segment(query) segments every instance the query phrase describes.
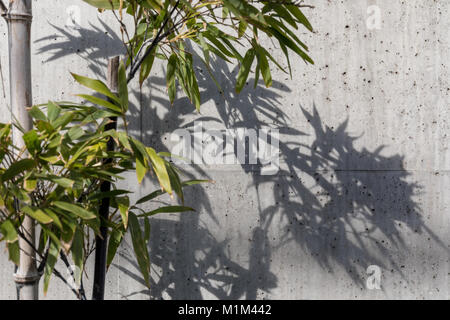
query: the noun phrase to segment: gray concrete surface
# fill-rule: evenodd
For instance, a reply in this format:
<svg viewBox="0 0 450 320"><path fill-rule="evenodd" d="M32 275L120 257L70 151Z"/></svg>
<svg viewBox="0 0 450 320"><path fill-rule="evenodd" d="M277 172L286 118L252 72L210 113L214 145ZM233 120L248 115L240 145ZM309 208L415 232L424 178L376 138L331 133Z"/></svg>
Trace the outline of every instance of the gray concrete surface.
<svg viewBox="0 0 450 320"><path fill-rule="evenodd" d="M179 215L159 215L152 220L152 239L150 247L153 284L150 292L143 286L129 242L125 243L108 275L107 295L108 299L231 299L333 299L439 299L450 299L450 194L450 166L449 135L450 131L449 68L450 1L358 1L346 0L337 2L317 0L315 9L307 12L316 30L316 34L298 33L309 46L316 65L308 66L298 59L293 62L293 79L280 72L274 72L273 88L247 86L239 96L234 93L233 83L237 70L219 62L214 63L214 69L226 93L222 97L210 80L199 70L203 106L199 115L181 93L173 107L167 102L164 85L164 68L158 65L154 74L141 91L134 83L130 118L132 131L147 144L170 149L170 133L175 129L202 120L205 128L270 127L280 129L281 170L276 176L261 176L257 168L242 166L200 166L186 169L186 176L208 177L216 183L187 190L187 204L195 207L198 212ZM123 52L114 22L108 14L98 14L79 1L74 2L80 11L80 28L67 27L67 1L41 1L34 1L33 48L34 102L74 99L72 94L83 90L71 79L68 70L92 76L105 73L106 59ZM2 250L0 261L0 299L15 299L11 265ZM0 55L3 77L7 78L6 24L0 22ZM52 280L47 298L74 298L59 280ZM370 276L366 271L373 264L381 269L381 290L369 289L366 282ZM134 188L136 199L156 188L149 180L138 186L133 174L125 182ZM377 5L381 13L380 29L369 29L367 7ZM7 80L6 95L0 94L0 121L9 121ZM282 62L282 55L275 45L267 40L267 47Z"/></svg>

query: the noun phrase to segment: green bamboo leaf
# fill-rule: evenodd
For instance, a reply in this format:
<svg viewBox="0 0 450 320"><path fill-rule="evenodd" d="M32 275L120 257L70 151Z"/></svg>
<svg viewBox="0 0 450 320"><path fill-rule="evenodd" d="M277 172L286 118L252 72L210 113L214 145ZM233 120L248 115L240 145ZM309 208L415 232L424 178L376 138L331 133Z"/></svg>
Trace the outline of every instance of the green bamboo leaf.
<svg viewBox="0 0 450 320"><path fill-rule="evenodd" d="M136 204L141 204L151 200L161 195L166 193L165 191L161 190L156 190L148 195L143 197L136 202Z"/></svg>
<svg viewBox="0 0 450 320"><path fill-rule="evenodd" d="M75 182L76 181L67 178L61 177L53 177L53 176L49 178L49 180L63 187L64 188L72 188Z"/></svg>
<svg viewBox="0 0 450 320"><path fill-rule="evenodd" d="M180 199L183 204L184 202L184 196L183 194L181 182L178 174L172 166L172 165L167 162L166 163L166 167L170 180L170 184L172 188L173 189Z"/></svg>
<svg viewBox="0 0 450 320"><path fill-rule="evenodd" d="M209 47L204 38L202 34L203 33L199 33L198 36L199 42L202 48L203 53L206 65L209 66L210 64L210 52Z"/></svg>
<svg viewBox="0 0 450 320"><path fill-rule="evenodd" d="M24 180L24 188L27 192L31 192L35 190L37 186L37 181L36 179L28 178Z"/></svg>
<svg viewBox="0 0 450 320"><path fill-rule="evenodd" d="M258 10L254 7L248 4L247 1L237 0L223 0L224 4L233 12L238 15L249 16L253 14L253 15L258 13Z"/></svg>
<svg viewBox="0 0 450 320"><path fill-rule="evenodd" d="M93 79L72 73L71 74L77 82L84 86L104 95L110 98L115 102L120 105L121 102L117 96L111 92L107 86L103 82L99 80Z"/></svg>
<svg viewBox="0 0 450 320"><path fill-rule="evenodd" d="M35 165L35 161L31 159L23 159L13 163L1 176L1 181L5 182L14 178L25 171L32 169Z"/></svg>
<svg viewBox="0 0 450 320"><path fill-rule="evenodd" d="M123 113L124 113L128 110L129 104L128 94L127 79L125 67L125 66L122 60L119 65L118 80L118 88L119 92L118 92L121 103Z"/></svg>
<svg viewBox="0 0 450 320"><path fill-rule="evenodd" d="M289 74L292 80L292 67L290 61L288 50L286 46L280 43L280 46L286 58L288 66L289 72Z"/></svg>
<svg viewBox="0 0 450 320"><path fill-rule="evenodd" d="M3 139L9 137L11 132L11 124L2 124L4 123L0 124L0 139Z"/></svg>
<svg viewBox="0 0 450 320"><path fill-rule="evenodd" d="M44 208L46 209L43 209L46 214L53 220L53 224L57 226L61 231L63 228L61 221L58 216L55 212L48 208Z"/></svg>
<svg viewBox="0 0 450 320"><path fill-rule="evenodd" d="M272 84L272 78L269 64L266 56L263 50L262 51L258 45L257 49L257 56L260 69L263 79L265 83L266 87L270 87Z"/></svg>
<svg viewBox="0 0 450 320"><path fill-rule="evenodd" d="M238 33L238 37L240 38L244 35L247 28L248 24L245 20L240 20L239 24Z"/></svg>
<svg viewBox="0 0 450 320"><path fill-rule="evenodd" d="M53 121L52 126L55 128L63 128L75 118L76 114L73 112L65 112L64 114Z"/></svg>
<svg viewBox="0 0 450 320"><path fill-rule="evenodd" d="M104 198L113 198L120 195L131 193L131 191L118 189L116 190L114 190L106 192L99 192L92 195L88 197L88 200L100 200Z"/></svg>
<svg viewBox="0 0 450 320"><path fill-rule="evenodd" d="M184 187L185 186L190 186L199 184L204 183L211 183L214 181L210 180L199 180L193 179L195 180L190 180L182 182L182 186Z"/></svg>
<svg viewBox="0 0 450 320"><path fill-rule="evenodd" d="M145 213L138 216L139 217L147 217L155 215L159 213L176 213L190 211L196 211L193 208L184 206L165 206L167 207L162 207Z"/></svg>
<svg viewBox="0 0 450 320"><path fill-rule="evenodd" d="M293 40L305 50L308 51L308 47L303 43L291 29L278 20L268 16L267 20L271 26L277 30L281 33L285 33L286 36L290 36Z"/></svg>
<svg viewBox="0 0 450 320"><path fill-rule="evenodd" d="M165 190L170 194L172 194L172 187L171 187L169 174L168 174L164 159L157 155L156 151L152 148L148 147L146 149L149 157L152 163L153 169L156 175L163 190Z"/></svg>
<svg viewBox="0 0 450 320"><path fill-rule="evenodd" d="M44 162L50 162L48 163L54 164L60 160L60 159L58 155L39 155L39 159L46 161Z"/></svg>
<svg viewBox="0 0 450 320"><path fill-rule="evenodd" d="M93 213L77 205L66 202L58 201L54 201L53 204L57 207L61 209L72 213L83 219L87 220L96 218L96 215Z"/></svg>
<svg viewBox="0 0 450 320"><path fill-rule="evenodd" d="M156 54L157 47L156 45L142 63L140 71L139 80L140 86L142 87L143 82L147 79L152 69Z"/></svg>
<svg viewBox="0 0 450 320"><path fill-rule="evenodd" d="M113 228L109 238L108 248L107 255L107 269L108 269L112 262L119 246L122 241L124 233L122 229L120 228Z"/></svg>
<svg viewBox="0 0 450 320"><path fill-rule="evenodd" d="M31 201L31 199L27 192L23 189L18 187L18 186L11 184L10 184L9 188L11 189L9 190L18 200L23 202L26 203L30 203Z"/></svg>
<svg viewBox="0 0 450 320"><path fill-rule="evenodd" d="M195 72L192 68L191 75L191 89L192 96L191 100L192 100L197 112L200 112L200 107L201 103L200 96L200 92L197 79L195 73Z"/></svg>
<svg viewBox="0 0 450 320"><path fill-rule="evenodd" d="M213 45L206 43L206 47L207 46L209 51L213 53L225 61L229 63L231 63L230 59L229 59L221 52L215 47Z"/></svg>
<svg viewBox="0 0 450 320"><path fill-rule="evenodd" d="M139 222L136 216L133 212L129 212L129 227L131 235L133 247L142 276L143 275L145 282L148 287L150 286L150 260L145 240L143 237Z"/></svg>
<svg viewBox="0 0 450 320"><path fill-rule="evenodd" d="M107 10L115 9L115 10L119 8L120 6L120 0L82 0L85 2L97 8L102 9L109 9Z"/></svg>
<svg viewBox="0 0 450 320"><path fill-rule="evenodd" d="M281 32L276 29L275 27L270 27L271 31L276 37L280 43L280 45L283 45L291 49L305 60L305 62L309 62L310 64L314 64L314 61L301 49L289 38Z"/></svg>
<svg viewBox="0 0 450 320"><path fill-rule="evenodd" d="M223 44L213 35L208 31L209 32L204 32L203 34L216 48L221 54L222 55L227 56L233 58L238 58L238 56L235 56L231 51L227 49L227 47Z"/></svg>
<svg viewBox="0 0 450 320"><path fill-rule="evenodd" d="M297 6L293 5L286 5L287 8L291 13L293 15L297 18L299 22L303 24L309 31L313 32L313 28L312 26L306 17Z"/></svg>
<svg viewBox="0 0 450 320"><path fill-rule="evenodd" d="M260 66L260 62L258 58L257 60L257 64L255 70L254 87L255 89L257 86L259 81L261 70Z"/></svg>
<svg viewBox="0 0 450 320"><path fill-rule="evenodd" d="M59 246L52 241L50 244L48 255L46 263L44 270L44 296L47 293L50 280L54 267L58 258L58 257L60 250L60 246Z"/></svg>
<svg viewBox="0 0 450 320"><path fill-rule="evenodd" d="M15 227L13 223L9 220L5 220L4 222L0 224L0 231L3 235L2 241L6 241L7 243L11 243L17 241L18 239L18 235Z"/></svg>
<svg viewBox="0 0 450 320"><path fill-rule="evenodd" d="M232 51L235 58L240 62L242 62L243 58L240 54L238 50L234 47L230 40L225 37L221 37L221 41L224 42L227 47ZM239 41L235 40L236 43L239 44L240 44Z"/></svg>
<svg viewBox="0 0 450 320"><path fill-rule="evenodd" d="M87 116L82 122L83 125L87 124L91 122L94 122L99 119L103 120L107 118L116 117L121 115L120 113L112 111L113 110L97 110L97 111Z"/></svg>
<svg viewBox="0 0 450 320"><path fill-rule="evenodd" d="M50 121L51 122L58 118L58 117L60 114L62 109L55 103L51 101L49 101L47 105L47 116Z"/></svg>
<svg viewBox="0 0 450 320"><path fill-rule="evenodd" d="M127 196L125 197L116 197L115 200L117 203L119 211L121 215L123 224L125 229L127 228L128 222L128 218L130 206L130 202L128 197Z"/></svg>
<svg viewBox="0 0 450 320"><path fill-rule="evenodd" d="M224 6L222 9L222 19L224 20L228 17L229 13L229 9L228 8Z"/></svg>
<svg viewBox="0 0 450 320"><path fill-rule="evenodd" d="M244 58L240 69L237 77L236 88L237 93L240 93L245 85L255 56L255 51L253 48L248 50Z"/></svg>
<svg viewBox="0 0 450 320"><path fill-rule="evenodd" d="M11 261L18 266L19 266L20 262L20 251L19 242L17 241L16 242L8 243L7 242L8 253L8 257L10 261Z"/></svg>
<svg viewBox="0 0 450 320"><path fill-rule="evenodd" d="M144 163L144 160L143 160L138 157L136 157L136 173L139 185L141 183L147 172L147 169Z"/></svg>
<svg viewBox="0 0 450 320"><path fill-rule="evenodd" d="M67 178L54 175L38 173L37 173L34 175L38 178L39 178L50 181L59 185L64 188L72 188L75 182L74 180Z"/></svg>
<svg viewBox="0 0 450 320"><path fill-rule="evenodd" d="M149 201L161 195L166 193L165 191L161 190L157 190L143 197L136 202L136 204L141 204ZM181 183L182 187L200 184L203 183L213 182L210 180L189 180Z"/></svg>
<svg viewBox="0 0 450 320"><path fill-rule="evenodd" d="M79 268L80 272L76 272L74 273L75 279L75 283L80 286L81 280L83 267L84 257L84 235L82 230L78 227L75 232L71 248L72 258L76 266Z"/></svg>
<svg viewBox="0 0 450 320"><path fill-rule="evenodd" d="M61 244L63 248L66 253L69 253L70 249L72 245L75 234L77 227L77 223L75 219L64 219L63 222L63 229L61 233Z"/></svg>
<svg viewBox="0 0 450 320"><path fill-rule="evenodd" d="M40 209L34 209L28 206L24 206L26 207L23 207L22 211L35 220L42 224L49 224L53 222L53 219L50 217Z"/></svg>
<svg viewBox="0 0 450 320"><path fill-rule="evenodd" d="M47 121L48 120L44 113L40 110L40 108L36 106L32 106L28 111L29 115L34 119L37 120Z"/></svg>
<svg viewBox="0 0 450 320"><path fill-rule="evenodd" d="M176 93L175 76L176 65L177 61L177 57L175 53L173 53L170 57L168 61L167 67L166 82L168 90L169 96L169 98L172 105L174 101Z"/></svg>
<svg viewBox="0 0 450 320"><path fill-rule="evenodd" d="M163 9L162 0L147 0L147 2L151 7L152 8L153 8L159 12Z"/></svg>
<svg viewBox="0 0 450 320"><path fill-rule="evenodd" d="M79 126L75 126L71 128L70 128L68 132L67 131L67 136L68 136L70 140L75 141L80 138L85 134L85 131Z"/></svg>
<svg viewBox="0 0 450 320"><path fill-rule="evenodd" d="M38 247L37 252L41 254L43 254L45 249L47 245L48 240L49 238L45 231L46 230L41 229L40 232L39 236Z"/></svg>
<svg viewBox="0 0 450 320"><path fill-rule="evenodd" d="M36 151L39 150L40 144L39 137L36 131L35 130L31 130L27 132L26 132L22 137L24 141L25 145L30 153L31 154L35 154Z"/></svg>
<svg viewBox="0 0 450 320"><path fill-rule="evenodd" d="M43 231L45 231L46 235L59 247L61 246L61 242L59 236L55 236L57 235L49 229L51 228L47 227L47 225L42 225L42 224L40 225Z"/></svg>
<svg viewBox="0 0 450 320"><path fill-rule="evenodd" d="M56 135L52 138L50 140L48 145L47 146L48 149L53 149L57 147L61 145L63 137L58 133L56 133ZM54 155L55 153L50 151L44 154L50 154ZM53 151L55 150L51 150Z"/></svg>
<svg viewBox="0 0 450 320"><path fill-rule="evenodd" d="M120 115L122 112L121 108L114 104L108 101L91 95L83 94L77 94L77 96L81 97L81 98L90 102L97 105L105 107L108 109L117 113L117 115Z"/></svg>
<svg viewBox="0 0 450 320"><path fill-rule="evenodd" d="M148 217L145 217L144 220L144 238L147 246L150 240L150 235L151 229L150 222Z"/></svg>
<svg viewBox="0 0 450 320"><path fill-rule="evenodd" d="M132 147L131 146L127 135L126 132L120 131L117 133L119 142L123 145L122 146L130 151L132 151Z"/></svg>
<svg viewBox="0 0 450 320"><path fill-rule="evenodd" d="M296 29L297 29L297 25L295 20L291 15L289 11L282 5L273 4L269 4L270 8L274 10L282 20L286 21L288 23Z"/></svg>

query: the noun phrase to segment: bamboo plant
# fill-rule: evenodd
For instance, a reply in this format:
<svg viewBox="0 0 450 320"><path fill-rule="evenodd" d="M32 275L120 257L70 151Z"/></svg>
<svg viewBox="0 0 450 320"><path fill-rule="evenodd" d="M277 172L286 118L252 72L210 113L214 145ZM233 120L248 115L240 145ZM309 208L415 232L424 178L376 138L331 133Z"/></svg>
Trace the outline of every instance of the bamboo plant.
<svg viewBox="0 0 450 320"><path fill-rule="evenodd" d="M150 229L149 217L157 213L190 211L195 209L183 206L183 188L204 181L192 180L183 182L176 167L167 160L170 154L158 152L129 135L127 130L128 84L137 76L140 86L150 75L156 60L166 66L166 83L169 100L173 103L180 87L198 111L202 103L196 73L196 60L205 66L218 89L222 90L210 65L213 58L239 65L235 88L238 93L245 87L251 73L256 87L261 77L266 86L272 86L272 68L277 68L291 75L290 54L298 55L308 64L314 63L308 54L308 48L299 38L299 33L314 31L302 10L311 7L302 1L242 0L83 0L102 12L107 11L113 14L120 28L127 55L120 66L118 92L114 93L100 80L72 74L76 81L97 94L79 94L86 103L50 102L28 109L33 122L32 130L23 130L23 148L16 148L11 139L11 124L0 124L0 231L7 246L10 258L14 263L19 264L19 237L23 236L20 226L25 217L31 217L39 227L40 232L38 244L34 248L37 255L38 269L44 275L44 291L46 293L52 274L67 282L55 265L60 260L70 268L70 257L81 272L72 274L76 287L71 289L79 299L86 299L82 276L86 260L96 250L93 235L98 235L101 223L107 224L107 265L110 265L126 232L130 232L137 261L146 284L150 286L150 260L147 247ZM134 203L130 203L129 190L117 188L117 183L126 171L134 170L139 184L149 172L158 181L160 188ZM166 193L177 196L182 205L164 206L149 212L143 211L140 205ZM263 44L266 39L276 41L286 57L285 63L276 60ZM98 213L100 201L109 197L111 208L109 218L102 220ZM107 129L111 119L117 117L123 120L125 130ZM101 192L100 184L109 180L113 188L108 192ZM106 144L112 139L115 143L115 150L109 151Z"/></svg>

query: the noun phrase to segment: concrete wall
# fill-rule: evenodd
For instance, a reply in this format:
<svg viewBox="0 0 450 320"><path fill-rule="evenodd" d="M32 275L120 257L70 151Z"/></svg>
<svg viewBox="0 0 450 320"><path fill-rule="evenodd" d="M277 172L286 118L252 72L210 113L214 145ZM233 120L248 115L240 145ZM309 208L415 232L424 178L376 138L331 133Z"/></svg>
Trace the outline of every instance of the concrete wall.
<svg viewBox="0 0 450 320"><path fill-rule="evenodd" d="M450 158L449 59L450 1L347 0L342 1L315 1L316 9L306 11L317 33L297 32L309 46L316 65L308 66L298 59L293 60L293 78L275 71L273 88L247 86L239 96L234 93L233 83L237 70L220 62L214 63L214 71L226 94L220 95L204 70L199 70L203 106L199 115L181 93L173 107L167 100L164 85L164 68L159 65L141 90L134 83L130 116L131 128L145 143L170 150L170 133L176 128L192 126L192 122L202 120L205 128L276 128L280 130L281 169L277 175L262 176L256 166L200 166L186 169L188 177L210 177L216 183L187 190L187 204L197 208L197 213L159 215L152 220L152 240L149 248L153 265L153 286L149 292L143 285L128 241L108 273L107 295L109 299L190 298L218 299L241 298L288 299L342 298L371 299L450 299L450 194ZM108 14L99 15L80 1L74 2L80 11L80 29L67 27L67 1L34 1L33 48L34 101L73 99L72 94L83 90L71 79L68 70L91 76L105 73L106 58L123 53L115 22ZM0 22L0 56L6 96L0 90L0 120L9 122L8 108L6 23ZM0 299L14 299L15 291L11 277L12 268L3 251L0 260ZM381 269L381 290L369 290L366 284L369 276L366 270L372 264ZM49 298L74 298L58 279L51 282ZM133 174L126 183L136 190L136 199L156 188L149 180L138 186ZM380 29L372 29L376 11L366 11L373 4L381 11ZM280 61L284 61L277 46L267 40L267 47Z"/></svg>

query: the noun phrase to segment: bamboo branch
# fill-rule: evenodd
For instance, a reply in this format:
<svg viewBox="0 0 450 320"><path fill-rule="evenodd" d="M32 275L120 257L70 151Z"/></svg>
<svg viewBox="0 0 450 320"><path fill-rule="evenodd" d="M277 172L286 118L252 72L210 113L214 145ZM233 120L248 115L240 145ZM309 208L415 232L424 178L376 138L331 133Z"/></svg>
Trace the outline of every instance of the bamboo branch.
<svg viewBox="0 0 450 320"><path fill-rule="evenodd" d="M131 66L130 72L127 79L127 83L129 83L134 77L137 71L143 62L152 51L154 48L158 43L160 41L170 33L168 32L167 32L162 35L161 34L162 32L165 28L169 20L172 16L178 6L180 2L180 0L178 0L172 9L170 13L165 19L163 24L152 42L147 48L145 53L142 58L137 61L135 65Z"/></svg>
<svg viewBox="0 0 450 320"><path fill-rule="evenodd" d="M55 268L54 268L52 272L56 277L60 279L63 283L67 285L76 296L79 300L81 296L80 292L79 292L72 287L61 273ZM35 247L33 243L28 240L25 235L21 230L17 230L18 235L24 239L30 246L35 253L41 258L41 261L46 259L46 257L41 254Z"/></svg>
<svg viewBox="0 0 450 320"><path fill-rule="evenodd" d="M75 284L76 282L75 275L73 270L72 269L67 257L63 251L61 249L60 254L61 259L66 266L67 270L69 270L71 276ZM82 281L81 280L80 286L76 292L79 300L87 300L86 298L84 289Z"/></svg>

